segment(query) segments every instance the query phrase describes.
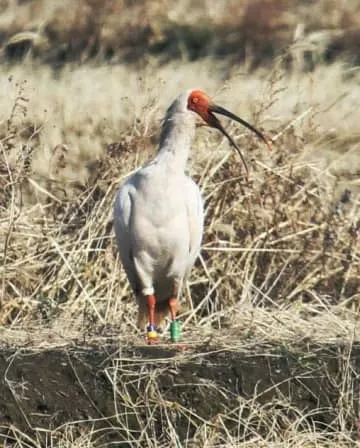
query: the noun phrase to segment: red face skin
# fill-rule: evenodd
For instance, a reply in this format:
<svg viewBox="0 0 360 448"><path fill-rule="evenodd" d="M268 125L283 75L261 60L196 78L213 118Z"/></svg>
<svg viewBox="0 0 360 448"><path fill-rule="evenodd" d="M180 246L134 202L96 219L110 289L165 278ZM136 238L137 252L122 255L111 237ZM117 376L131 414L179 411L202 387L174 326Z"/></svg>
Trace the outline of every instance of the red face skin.
<svg viewBox="0 0 360 448"><path fill-rule="evenodd" d="M205 121L208 126L218 129L229 141L239 154L245 167L247 173L249 172L244 158L239 148L236 143L224 128L219 120L214 114L215 113L223 115L231 119L236 121L252 131L268 146L269 150L271 150L271 141L253 126L244 120L222 107L213 103L209 97L203 92L199 90L194 90L189 94L187 108L196 113Z"/></svg>
<svg viewBox="0 0 360 448"><path fill-rule="evenodd" d="M210 98L203 92L199 90L195 90L190 93L188 100L188 109L195 112L203 118L205 122L209 123L209 106L212 102Z"/></svg>

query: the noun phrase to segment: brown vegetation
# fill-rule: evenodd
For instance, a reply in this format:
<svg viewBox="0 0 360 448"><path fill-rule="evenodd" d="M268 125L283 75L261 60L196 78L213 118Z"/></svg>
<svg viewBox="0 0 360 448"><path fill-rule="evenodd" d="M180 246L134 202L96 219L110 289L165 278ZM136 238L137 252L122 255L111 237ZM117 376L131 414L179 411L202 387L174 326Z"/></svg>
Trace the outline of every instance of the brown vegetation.
<svg viewBox="0 0 360 448"><path fill-rule="evenodd" d="M204 0L189 2L168 1L88 0L75 3L71 0L52 2L48 0L29 0L22 2L4 1L0 6L0 42L5 60L17 60L29 55L40 61L56 65L71 61L85 61L140 62L143 66L156 57L162 62L180 58L193 60L203 56L231 57L231 62L246 62L248 68L254 68L269 62L276 56L287 52L294 42L297 27L304 25L305 33L303 40L308 53L316 52L322 60L331 60L342 55L355 64L359 61L358 35L360 3L356 1L338 3L333 0L303 1L263 0L249 1L226 0L213 4Z"/></svg>
<svg viewBox="0 0 360 448"><path fill-rule="evenodd" d="M185 338L189 345L211 340L211 349L230 348L235 353L260 353L264 346L271 356L286 348L286 358L296 345L296 356L313 356L308 343L343 347L349 358L341 357L341 371L332 381L344 391L335 407L341 417L323 429L300 426L307 410L290 415L277 403L257 403L256 392L244 408L243 423L250 414L254 445L249 437L235 437L227 428L238 405L227 405L220 438L228 446L265 446L270 439L278 446L349 446L357 437L355 374L349 360L354 343L360 339L359 307L360 291L360 167L359 148L360 92L357 68L358 49L355 44L359 2L344 3L336 8L331 0L282 2L267 0L252 2L192 2L192 15L187 2L157 2L95 1L77 2L75 7L44 1L1 2L0 30L6 62L20 57L22 65L5 65L0 72L0 219L0 319L2 344L13 348L68 345L85 339L91 344L113 341L128 348L142 339L135 327L135 303L116 254L112 225L112 207L115 191L126 175L150 158L156 150L160 121L166 106L183 89L198 86L244 118L258 125L275 140L273 154L238 126L226 124L229 131L243 149L250 168L250 181L246 180L236 155L218 133L200 128L189 162L189 171L201 187L206 207L206 224L201 256L192 274L189 290L194 306L183 317ZM87 442L60 429L64 447ZM204 446L211 446L210 421L203 424ZM151 380L154 388L158 387L151 368L135 381ZM342 59L330 65L323 65L333 48ZM17 446L43 446L22 438ZM189 423L195 416L176 408ZM123 372L120 382L127 391L128 378ZM143 400L144 412L151 413L151 405ZM39 62L64 65L57 70ZM123 64L101 65L104 60ZM142 61L141 67L126 63ZM129 446L140 446L135 438Z"/></svg>
<svg viewBox="0 0 360 448"><path fill-rule="evenodd" d="M284 306L296 301L333 304L346 303L348 307L357 307L359 268L359 206L356 178L359 172L356 143L351 135L334 137L318 134L317 130L324 117L317 121L316 110L310 111L306 104L304 113L295 114L292 123L282 123L271 129L276 141L275 154L269 154L257 142L240 137L253 167L250 182L246 182L235 156L226 146L221 145L215 133L200 134L208 139L207 150L198 142L191 157L197 160L192 171L202 187L207 209L206 229L203 244L202 261L194 272L192 294L196 306L202 303L197 315L216 312L241 301L266 306ZM116 264L111 215L113 197L121 179L151 156L155 150L158 124L152 118L159 108L151 94L134 118L129 118L124 128L106 130L103 119L114 120L112 116L103 117L91 111L76 119L57 123L66 137L50 147L55 138L50 132L58 111L54 109L47 122L35 122L35 117L30 115L31 102L26 95L26 83L13 87L17 94L3 127L1 168L2 202L2 234L5 244L2 278L2 297L8 311L2 314L3 323L36 317L46 302L56 311L62 302L76 303L75 309L90 304L88 312L101 322L106 318L107 304L95 298L128 298L123 289L127 283L113 268ZM270 92L252 104L254 120L259 123L276 108L279 101L290 101L275 68L274 73L262 86ZM316 161L313 156L325 146L332 149L329 168L322 166L325 154ZM296 123L301 115L308 121L296 132ZM64 90L62 109L72 100ZM238 87L234 80L230 95ZM214 283L216 288L208 295ZM336 151L339 140L342 146Z"/></svg>

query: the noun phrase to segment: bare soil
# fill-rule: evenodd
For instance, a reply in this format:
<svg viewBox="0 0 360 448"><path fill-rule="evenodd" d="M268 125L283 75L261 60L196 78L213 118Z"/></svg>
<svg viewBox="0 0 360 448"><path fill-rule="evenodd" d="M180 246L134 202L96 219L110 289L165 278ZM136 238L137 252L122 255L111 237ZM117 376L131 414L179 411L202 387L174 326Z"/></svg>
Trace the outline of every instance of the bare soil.
<svg viewBox="0 0 360 448"><path fill-rule="evenodd" d="M344 384L352 384L345 398L353 400L353 412L345 423L348 428L354 428L354 439L358 438L356 416L359 412L360 382L355 380L360 368L360 345L299 346L295 348L279 346L259 348L252 353L219 348L210 345L188 344L185 350L178 346L165 345L153 346L139 345L120 347L116 341L108 341L104 344L77 345L45 349L32 348L24 349L4 348L0 353L0 438L9 443L13 440L14 428L31 437L46 438L47 431L61 430L62 425L74 424L79 433L96 430L99 443L115 442L115 446L126 446L131 432L137 438L149 419L149 410L153 409L152 422L158 440L165 440L169 422L163 415L170 415L180 441L195 439L198 428L204 421L211 422L216 429L218 418L226 416L224 430L241 438L244 431L237 416L240 412L239 403L244 403L241 409L242 419L250 406L270 404L284 411L290 420L304 414L304 426L309 425L319 431L336 430L338 410L345 393ZM257 422L251 422L259 433L267 427L260 417ZM128 427L122 427L122 418L125 414Z"/></svg>

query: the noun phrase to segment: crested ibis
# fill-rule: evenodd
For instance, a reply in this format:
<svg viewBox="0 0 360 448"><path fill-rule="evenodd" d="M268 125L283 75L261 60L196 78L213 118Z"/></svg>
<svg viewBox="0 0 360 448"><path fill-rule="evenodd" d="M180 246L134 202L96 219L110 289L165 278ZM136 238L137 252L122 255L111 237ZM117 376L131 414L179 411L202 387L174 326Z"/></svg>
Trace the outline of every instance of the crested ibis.
<svg viewBox="0 0 360 448"><path fill-rule="evenodd" d="M158 327L169 312L171 317L170 330L172 341L180 340L180 329L177 315L179 307L178 298L182 285L189 275L200 249L203 231L203 205L199 187L185 172L188 156L195 133L196 117L200 116L204 124L217 129L222 132L239 154L247 170L241 151L214 114L220 114L238 122L251 130L271 148L269 140L253 126L222 107L212 102L208 95L199 90L190 90L178 96L169 107L163 121L158 152L154 158L125 180L117 192L114 207L114 224L117 244L121 260L138 304L138 326L143 328L147 324L147 340L150 345L159 340Z"/></svg>

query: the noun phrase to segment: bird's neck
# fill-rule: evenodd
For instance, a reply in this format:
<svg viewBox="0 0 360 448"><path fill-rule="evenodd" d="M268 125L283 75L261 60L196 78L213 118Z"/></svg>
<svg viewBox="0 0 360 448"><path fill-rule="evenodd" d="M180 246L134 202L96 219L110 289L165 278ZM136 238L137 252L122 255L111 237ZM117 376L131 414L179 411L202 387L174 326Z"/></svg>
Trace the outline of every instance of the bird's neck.
<svg viewBox="0 0 360 448"><path fill-rule="evenodd" d="M195 119L192 112L188 112L175 114L169 117L165 117L160 137L159 150L156 158L159 162L166 163L169 169L183 172L185 169L191 146L195 133Z"/></svg>

